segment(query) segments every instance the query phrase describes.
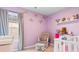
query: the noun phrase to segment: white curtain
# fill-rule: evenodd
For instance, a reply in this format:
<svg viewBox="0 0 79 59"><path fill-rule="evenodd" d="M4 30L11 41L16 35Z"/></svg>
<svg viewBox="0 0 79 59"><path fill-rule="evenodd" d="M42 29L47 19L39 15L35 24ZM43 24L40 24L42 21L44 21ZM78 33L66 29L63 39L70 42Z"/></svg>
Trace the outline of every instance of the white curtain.
<svg viewBox="0 0 79 59"><path fill-rule="evenodd" d="M22 19L22 15L20 14L18 15L19 23L19 41L18 46L19 44L18 49L19 50L23 50L24 43L22 42L24 42L23 38L24 40L23 35L24 35L23 32L23 26Z"/></svg>
<svg viewBox="0 0 79 59"><path fill-rule="evenodd" d="M9 17L8 12L7 10L1 9L0 10L0 35L5 35L3 36L8 35L8 21L11 20L13 19L11 19L7 18ZM23 26L22 19L22 15L20 14L18 14L18 20L16 17L15 20L12 21L18 22L17 21L19 22L19 37L18 41L19 39L18 46L18 50L23 50L23 45L24 47L23 43L24 45L23 41L24 37L23 39L23 28L22 24Z"/></svg>
<svg viewBox="0 0 79 59"><path fill-rule="evenodd" d="M0 35L7 35L8 33L8 20L7 15L8 15L6 10L0 9Z"/></svg>

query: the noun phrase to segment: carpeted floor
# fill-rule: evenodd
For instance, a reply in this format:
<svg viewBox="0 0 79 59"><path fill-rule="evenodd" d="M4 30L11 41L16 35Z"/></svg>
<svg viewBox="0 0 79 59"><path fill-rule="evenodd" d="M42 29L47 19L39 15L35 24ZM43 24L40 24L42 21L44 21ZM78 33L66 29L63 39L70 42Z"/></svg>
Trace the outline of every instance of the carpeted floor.
<svg viewBox="0 0 79 59"><path fill-rule="evenodd" d="M42 52L40 51L36 51L34 47L33 48L29 48L22 51L24 52ZM46 48L44 52L53 52L53 46L49 46L47 49Z"/></svg>

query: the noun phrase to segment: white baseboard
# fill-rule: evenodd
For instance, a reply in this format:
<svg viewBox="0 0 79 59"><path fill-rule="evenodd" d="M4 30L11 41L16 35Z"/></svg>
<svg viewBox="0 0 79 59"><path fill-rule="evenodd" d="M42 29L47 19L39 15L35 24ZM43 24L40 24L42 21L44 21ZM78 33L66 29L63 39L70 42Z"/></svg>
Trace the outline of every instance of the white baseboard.
<svg viewBox="0 0 79 59"><path fill-rule="evenodd" d="M31 45L31 46L24 47L24 49L35 47L35 45Z"/></svg>
<svg viewBox="0 0 79 59"><path fill-rule="evenodd" d="M15 52L19 50L17 49L11 49L10 53L11 52Z"/></svg>

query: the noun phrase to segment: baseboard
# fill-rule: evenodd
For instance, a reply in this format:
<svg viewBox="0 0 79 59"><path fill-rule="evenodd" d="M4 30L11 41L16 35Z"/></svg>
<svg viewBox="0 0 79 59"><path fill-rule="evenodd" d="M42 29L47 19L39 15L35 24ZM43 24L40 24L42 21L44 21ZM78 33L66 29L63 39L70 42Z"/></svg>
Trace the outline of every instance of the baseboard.
<svg viewBox="0 0 79 59"><path fill-rule="evenodd" d="M24 47L24 49L35 47L35 45L31 45L31 46Z"/></svg>
<svg viewBox="0 0 79 59"><path fill-rule="evenodd" d="M19 50L17 49L12 49L11 52L17 52Z"/></svg>

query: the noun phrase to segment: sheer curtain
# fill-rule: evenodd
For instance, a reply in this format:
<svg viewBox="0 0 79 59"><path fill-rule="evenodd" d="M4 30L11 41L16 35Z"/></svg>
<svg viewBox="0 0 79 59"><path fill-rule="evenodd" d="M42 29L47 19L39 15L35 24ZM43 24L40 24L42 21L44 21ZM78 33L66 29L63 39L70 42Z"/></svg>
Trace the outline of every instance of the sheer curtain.
<svg viewBox="0 0 79 59"><path fill-rule="evenodd" d="M19 47L18 45L19 50L23 50L24 43L22 42L24 42L23 38L24 40L23 35L23 28L22 15L20 14L18 15L19 23Z"/></svg>
<svg viewBox="0 0 79 59"><path fill-rule="evenodd" d="M23 26L22 21L22 15L18 13L17 12L18 16L17 17L13 16L9 16L8 12L9 14L9 11L2 9L0 9L0 36L3 36L8 35L9 31L8 25L9 21L16 22L18 22L19 26L18 32L19 30L19 35L18 42L19 40L18 45L18 50L23 50L23 30L22 26L23 28L22 24ZM16 14L13 14L14 12L11 14L14 15Z"/></svg>
<svg viewBox="0 0 79 59"><path fill-rule="evenodd" d="M23 28L22 23L22 15L19 13L11 12L9 11L8 15L9 13L9 20L8 18L9 22L9 23L14 24L16 25L14 26L18 26L13 29L13 27L11 31L11 34L12 35L13 35L13 38L14 36L14 41L13 39L14 43L13 41L14 50L21 51L19 50L23 50L23 30L22 26ZM15 33L13 34L12 33L12 32ZM16 33L18 34L14 34ZM11 26L12 27L12 24ZM15 29L16 29L16 30L15 31ZM16 37L16 35L17 35L17 36Z"/></svg>
<svg viewBox="0 0 79 59"><path fill-rule="evenodd" d="M0 9L0 35L7 35L8 33L8 19L7 14L7 10Z"/></svg>

